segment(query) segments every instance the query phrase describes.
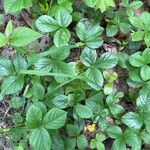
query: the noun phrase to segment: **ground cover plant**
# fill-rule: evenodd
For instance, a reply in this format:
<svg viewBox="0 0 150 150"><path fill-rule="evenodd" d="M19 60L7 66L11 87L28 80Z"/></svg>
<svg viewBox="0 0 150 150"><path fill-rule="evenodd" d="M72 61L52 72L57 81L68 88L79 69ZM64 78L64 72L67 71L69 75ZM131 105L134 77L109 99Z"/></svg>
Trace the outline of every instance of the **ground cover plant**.
<svg viewBox="0 0 150 150"><path fill-rule="evenodd" d="M8 148L14 150L77 150L89 150L93 149L100 150L124 150L128 149L135 150L150 149L150 45L150 5L149 1L131 0L2 0L0 3L0 100L0 149L5 150Z"/></svg>

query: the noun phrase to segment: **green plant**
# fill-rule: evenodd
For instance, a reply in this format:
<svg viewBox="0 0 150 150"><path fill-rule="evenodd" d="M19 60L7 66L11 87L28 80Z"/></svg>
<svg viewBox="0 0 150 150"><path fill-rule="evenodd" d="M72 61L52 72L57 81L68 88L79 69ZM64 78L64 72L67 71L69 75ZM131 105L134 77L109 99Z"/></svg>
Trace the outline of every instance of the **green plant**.
<svg viewBox="0 0 150 150"><path fill-rule="evenodd" d="M109 22L106 28L106 32L107 36L112 37L114 36L118 33L119 29L122 33L126 34L129 34L130 32L130 25L128 21L128 16L127 18L126 14L122 14L122 12L114 12L116 13L112 12L114 13L110 12L112 13L108 14L109 19L110 17Z"/></svg>
<svg viewBox="0 0 150 150"><path fill-rule="evenodd" d="M149 27L150 23L150 16L147 10L137 16L135 11L141 7L145 8L145 3L137 0L136 1L122 0L120 3L112 0L86 0L82 1L64 0L11 0L13 1L3 0L2 16L0 14L0 46L1 50L0 63L0 114L2 114L0 121L6 123L8 127L0 128L0 133L10 137L11 149L18 150L32 149L35 150L80 150L91 149L104 150L108 148L106 143L112 143L111 150L125 150L128 148L134 150L139 150L146 144L150 144L150 95L150 47L150 31ZM31 18L28 21L26 15ZM11 16L11 20L7 19Z"/></svg>
<svg viewBox="0 0 150 150"><path fill-rule="evenodd" d="M114 7L115 5L114 1L112 0L106 0L108 1L102 0L94 0L96 1L92 0L84 0L87 6L98 9L100 9L102 13L106 11L108 8L108 7L112 6L110 7Z"/></svg>
<svg viewBox="0 0 150 150"><path fill-rule="evenodd" d="M122 0L122 7L123 5L126 9L126 12L128 16L133 16L134 15L134 11L139 8L143 5L143 2L141 1L134 1L130 3L129 2L128 0Z"/></svg>
<svg viewBox="0 0 150 150"><path fill-rule="evenodd" d="M97 148L95 149L99 150L105 150L105 147L103 143L102 142L106 139L105 135L101 134L98 134L97 132L96 137L96 138L91 140L90 144L90 148L93 149Z"/></svg>
<svg viewBox="0 0 150 150"><path fill-rule="evenodd" d="M149 21L150 15L148 12L143 12L140 17L131 17L129 18L131 23L132 23L132 25L136 27L138 30L139 31L133 32L132 36L132 40L135 41L140 41L144 39L145 43L148 47L150 46L149 35L150 35L150 31L149 27L150 23Z"/></svg>

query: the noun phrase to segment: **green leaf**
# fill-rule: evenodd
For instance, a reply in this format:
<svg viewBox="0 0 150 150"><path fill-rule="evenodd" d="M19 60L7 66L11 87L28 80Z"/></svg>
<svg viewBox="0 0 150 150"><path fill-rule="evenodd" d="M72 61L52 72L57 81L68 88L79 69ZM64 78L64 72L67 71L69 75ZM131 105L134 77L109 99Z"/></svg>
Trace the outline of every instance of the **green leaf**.
<svg viewBox="0 0 150 150"><path fill-rule="evenodd" d="M134 10L138 9L139 8L143 5L143 2L141 1L133 1L130 5L129 7Z"/></svg>
<svg viewBox="0 0 150 150"><path fill-rule="evenodd" d="M132 25L142 30L143 29L145 29L144 25L141 19L137 17L130 17L129 19Z"/></svg>
<svg viewBox="0 0 150 150"><path fill-rule="evenodd" d="M10 38L10 43L12 46L21 47L25 46L38 39L43 36L39 33L29 28L25 27L18 27L15 29L14 30Z"/></svg>
<svg viewBox="0 0 150 150"><path fill-rule="evenodd" d="M150 67L147 65L146 65L142 67L140 73L143 80L146 81L150 79Z"/></svg>
<svg viewBox="0 0 150 150"><path fill-rule="evenodd" d="M143 80L141 78L139 70L135 69L132 69L129 73L129 78L135 82L139 83L139 84L143 82Z"/></svg>
<svg viewBox="0 0 150 150"><path fill-rule="evenodd" d="M103 143L99 142L97 142L96 145L97 150L105 150L105 147Z"/></svg>
<svg viewBox="0 0 150 150"><path fill-rule="evenodd" d="M124 108L120 105L116 104L109 104L109 108L111 112L114 116L115 118L119 118L122 113L124 112Z"/></svg>
<svg viewBox="0 0 150 150"><path fill-rule="evenodd" d="M42 32L51 32L59 29L60 27L57 22L56 20L51 17L47 15L43 15L39 17L36 22L36 27Z"/></svg>
<svg viewBox="0 0 150 150"><path fill-rule="evenodd" d="M12 59L13 65L15 66L15 70L18 72L21 70L26 70L28 66L28 65L24 57L23 57L18 53L14 55Z"/></svg>
<svg viewBox="0 0 150 150"><path fill-rule="evenodd" d="M32 90L34 97L35 97L40 100L43 100L44 98L45 93L45 89L41 84L37 83L33 84Z"/></svg>
<svg viewBox="0 0 150 150"><path fill-rule="evenodd" d="M64 141L65 149L68 150L74 150L76 146L76 138L66 138L65 136Z"/></svg>
<svg viewBox="0 0 150 150"><path fill-rule="evenodd" d="M55 16L55 18L59 25L60 26L65 28L69 26L69 25L72 21L72 17L69 11L63 7L60 7L58 11Z"/></svg>
<svg viewBox="0 0 150 150"><path fill-rule="evenodd" d="M150 13L149 13L145 11L141 14L141 19L147 29L149 29L150 23Z"/></svg>
<svg viewBox="0 0 150 150"><path fill-rule="evenodd" d="M13 97L10 101L9 103L12 108L18 109L23 106L25 101L24 98L18 97Z"/></svg>
<svg viewBox="0 0 150 150"><path fill-rule="evenodd" d="M137 31L138 32L134 32L132 35L132 41L139 41L143 40L145 32L144 34L144 31Z"/></svg>
<svg viewBox="0 0 150 150"><path fill-rule="evenodd" d="M77 147L82 150L85 150L88 145L88 142L85 135L80 135L77 139Z"/></svg>
<svg viewBox="0 0 150 150"><path fill-rule="evenodd" d="M150 144L150 134L147 133L143 131L141 134L141 137L143 141L147 144Z"/></svg>
<svg viewBox="0 0 150 150"><path fill-rule="evenodd" d="M68 66L70 65L61 61L55 61L53 68L53 73L66 74L70 75L69 74L71 75L72 74L72 70L70 66ZM55 78L58 83L62 83L67 81L68 79L68 77L63 76L65 77L55 76Z"/></svg>
<svg viewBox="0 0 150 150"><path fill-rule="evenodd" d="M143 123L141 116L137 113L131 112L130 112L126 114L122 117L122 122L131 128L136 129L140 129L142 127Z"/></svg>
<svg viewBox="0 0 150 150"><path fill-rule="evenodd" d="M145 35L144 39L147 46L150 47L150 31L147 31L145 34Z"/></svg>
<svg viewBox="0 0 150 150"><path fill-rule="evenodd" d="M88 118L92 117L93 114L91 109L89 107L79 104L78 103L75 107L75 110L78 115L82 118Z"/></svg>
<svg viewBox="0 0 150 150"><path fill-rule="evenodd" d="M75 137L79 135L80 134L80 130L77 126L73 125L69 124L71 125L67 125L67 132L70 136Z"/></svg>
<svg viewBox="0 0 150 150"><path fill-rule="evenodd" d="M29 140L31 147L32 145L33 150L50 150L52 146L52 144L50 136L47 130L43 128L37 128L39 129L34 129L31 134Z"/></svg>
<svg viewBox="0 0 150 150"><path fill-rule="evenodd" d="M86 4L90 7L96 7L96 9L100 9L102 13L106 11L110 6L113 7L115 6L115 4L113 0L106 0L108 1L104 0L98 0L92 1L94 0L90 1L92 0L84 0Z"/></svg>
<svg viewBox="0 0 150 150"><path fill-rule="evenodd" d="M86 5L93 8L96 4L98 0L85 0L83 1L87 4Z"/></svg>
<svg viewBox="0 0 150 150"><path fill-rule="evenodd" d="M121 150L119 149L123 150L126 150L126 144L122 138L117 138L113 143L112 150Z"/></svg>
<svg viewBox="0 0 150 150"><path fill-rule="evenodd" d="M127 129L124 133L123 138L124 138L126 143L130 146L131 146L132 150L141 150L141 141L137 135L138 134L134 133L134 131L130 129Z"/></svg>
<svg viewBox="0 0 150 150"><path fill-rule="evenodd" d="M58 129L62 127L62 125L63 127L66 121L67 113L64 111L57 108L52 108L52 109L48 111L48 112L45 116L43 120L43 126L48 129Z"/></svg>
<svg viewBox="0 0 150 150"><path fill-rule="evenodd" d="M26 117L26 122L25 123L27 128L34 129L40 127L42 124L42 112L40 108L40 107L37 106L33 104L33 105L30 106L27 112Z"/></svg>
<svg viewBox="0 0 150 150"><path fill-rule="evenodd" d="M118 31L118 26L116 25L110 25L106 27L106 33L108 37L112 37L116 35Z"/></svg>
<svg viewBox="0 0 150 150"><path fill-rule="evenodd" d="M60 95L56 96L53 100L53 104L57 107L61 109L67 108L68 106L67 101L68 103L68 97L64 95Z"/></svg>
<svg viewBox="0 0 150 150"><path fill-rule="evenodd" d="M68 57L70 53L70 49L72 49L68 46L70 45L66 46L58 47L54 46L50 49L52 53L51 56L53 59L53 60L57 60L55 61L60 60L64 60Z"/></svg>
<svg viewBox="0 0 150 150"><path fill-rule="evenodd" d="M7 24L5 31L5 35L8 37L12 34L13 30L13 25L11 19Z"/></svg>
<svg viewBox="0 0 150 150"><path fill-rule="evenodd" d="M98 91L100 90L103 85L104 80L101 72L96 68L90 68L86 70L86 81L89 86L94 89Z"/></svg>
<svg viewBox="0 0 150 150"><path fill-rule="evenodd" d="M100 26L97 24L89 22L80 21L77 25L76 29L77 35L80 39L82 41L87 45L85 46L87 46L94 49L95 48L97 48L101 46L103 42L101 38L100 37L100 36L102 33L104 29Z"/></svg>
<svg viewBox="0 0 150 150"><path fill-rule="evenodd" d="M122 131L120 127L118 126L112 125L114 126L112 126L107 129L107 133L108 133L110 137L115 138L117 138L121 136L122 135Z"/></svg>
<svg viewBox="0 0 150 150"><path fill-rule="evenodd" d="M136 100L136 103L137 107L144 109L147 107L145 106L149 106L150 100L150 98L148 96L144 95L140 95Z"/></svg>
<svg viewBox="0 0 150 150"><path fill-rule="evenodd" d="M90 142L90 147L91 149L95 149L96 147L97 141L94 139L93 138Z"/></svg>
<svg viewBox="0 0 150 150"><path fill-rule="evenodd" d="M95 64L97 57L97 55L96 50L91 49L87 47L86 46L82 52L80 59L83 64L88 67L89 67Z"/></svg>
<svg viewBox="0 0 150 150"><path fill-rule="evenodd" d="M0 47L1 47L5 46L8 42L8 38L3 34L0 32Z"/></svg>
<svg viewBox="0 0 150 150"><path fill-rule="evenodd" d="M142 54L142 56L145 62L145 64L149 64L150 62L150 58L149 60L150 54L150 48L146 48Z"/></svg>
<svg viewBox="0 0 150 150"><path fill-rule="evenodd" d="M118 59L116 55L109 52L105 52L107 53L102 54L100 58L97 60L96 65L98 68L107 69L108 69L112 68L116 66L118 62Z"/></svg>
<svg viewBox="0 0 150 150"><path fill-rule="evenodd" d="M60 29L55 33L54 38L53 40L56 47L60 47L66 45L68 45L68 43L70 39L71 36L69 30L64 28Z"/></svg>
<svg viewBox="0 0 150 150"><path fill-rule="evenodd" d="M102 141L106 140L106 136L103 134L99 134L98 132L96 135L96 140L100 142L104 142Z"/></svg>
<svg viewBox="0 0 150 150"><path fill-rule="evenodd" d="M124 7L128 7L129 5L129 1L127 0L122 0L122 4Z"/></svg>
<svg viewBox="0 0 150 150"><path fill-rule="evenodd" d="M1 56L0 57L0 76L7 76L13 74L14 70L13 64L11 62L7 57Z"/></svg>
<svg viewBox="0 0 150 150"><path fill-rule="evenodd" d="M135 53L129 57L129 61L132 66L136 67L140 67L144 66L145 63L143 57L141 56L141 52L137 52Z"/></svg>
<svg viewBox="0 0 150 150"><path fill-rule="evenodd" d="M12 94L18 92L23 88L24 84L24 77L14 76L10 76L6 78L5 78L2 84L1 90L2 94Z"/></svg>
<svg viewBox="0 0 150 150"><path fill-rule="evenodd" d="M53 63L51 59L47 58L41 58L37 60L34 65L35 65L35 69L40 71L43 72L50 72L53 67Z"/></svg>
<svg viewBox="0 0 150 150"><path fill-rule="evenodd" d="M4 0L4 9L6 13L14 13L21 10L25 8L28 8L32 6L32 1L30 0L10 0L12 1L8 0Z"/></svg>
<svg viewBox="0 0 150 150"><path fill-rule="evenodd" d="M129 34L130 32L130 25L129 24L125 22L121 22L119 25L119 28L121 32L125 34Z"/></svg>
<svg viewBox="0 0 150 150"><path fill-rule="evenodd" d="M114 0L106 0L108 1L104 0L98 0L97 5L96 3L96 8L99 8L100 9L102 13L106 11L109 7L115 7L115 5Z"/></svg>
<svg viewBox="0 0 150 150"><path fill-rule="evenodd" d="M104 91L105 95L108 95L112 93L113 91L113 83L109 82L110 83L106 83L104 86Z"/></svg>

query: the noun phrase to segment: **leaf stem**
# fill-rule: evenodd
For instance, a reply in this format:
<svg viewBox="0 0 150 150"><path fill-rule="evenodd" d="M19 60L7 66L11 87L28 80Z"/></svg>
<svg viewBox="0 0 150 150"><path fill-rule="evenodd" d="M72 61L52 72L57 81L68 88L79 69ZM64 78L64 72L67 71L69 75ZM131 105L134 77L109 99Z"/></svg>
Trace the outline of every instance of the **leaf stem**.
<svg viewBox="0 0 150 150"><path fill-rule="evenodd" d="M81 79L82 75L83 76L85 72L82 73L78 75L63 83L57 86L51 91L44 96L47 97L47 96L52 94L52 93L56 91L63 86L75 80L76 79Z"/></svg>
<svg viewBox="0 0 150 150"><path fill-rule="evenodd" d="M71 78L75 76L69 74L55 73L49 73L43 72L36 70L21 70L20 69L19 74L30 75L44 76L55 76L53 77L57 76L62 77L67 77Z"/></svg>

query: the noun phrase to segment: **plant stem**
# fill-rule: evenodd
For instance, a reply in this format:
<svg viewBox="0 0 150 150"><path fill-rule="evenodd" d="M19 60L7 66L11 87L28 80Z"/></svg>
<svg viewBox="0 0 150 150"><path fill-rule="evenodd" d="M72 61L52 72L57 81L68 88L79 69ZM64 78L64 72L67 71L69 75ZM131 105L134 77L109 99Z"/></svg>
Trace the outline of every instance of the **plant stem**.
<svg viewBox="0 0 150 150"><path fill-rule="evenodd" d="M55 76L53 77L57 76L62 77L67 77L71 78L75 76L68 74L54 73L45 73L40 71L34 70L21 70L20 69L19 74L25 74L23 75L27 74L25 75L31 75L44 76Z"/></svg>
<svg viewBox="0 0 150 150"><path fill-rule="evenodd" d="M81 78L84 74L84 72L80 74L65 82L61 84L56 87L51 91L44 96L47 97L47 96L52 94L52 93L56 91L63 86L75 80L76 79L81 79Z"/></svg>

